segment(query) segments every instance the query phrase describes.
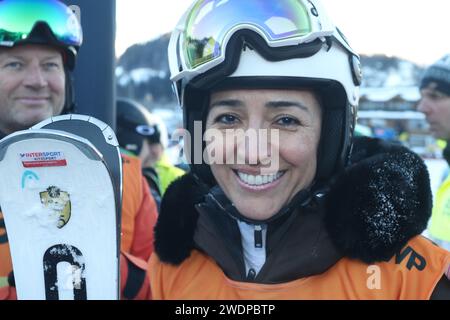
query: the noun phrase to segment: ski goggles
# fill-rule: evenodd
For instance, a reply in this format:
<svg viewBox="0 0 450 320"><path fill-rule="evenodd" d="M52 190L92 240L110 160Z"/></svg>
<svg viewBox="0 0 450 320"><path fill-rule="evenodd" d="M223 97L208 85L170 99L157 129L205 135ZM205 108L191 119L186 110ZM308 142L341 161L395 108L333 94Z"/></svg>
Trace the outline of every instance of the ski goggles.
<svg viewBox="0 0 450 320"><path fill-rule="evenodd" d="M82 31L80 23L77 17L70 8L56 0L4 0L0 2L0 45L11 47L17 43L26 40L38 22L45 22L51 30L58 41L63 44L69 46L80 46L82 42Z"/></svg>
<svg viewBox="0 0 450 320"><path fill-rule="evenodd" d="M143 136L152 144L160 143L161 141L161 134L159 130L158 129L157 125L151 126L146 125L143 125L136 127L136 131L139 135Z"/></svg>
<svg viewBox="0 0 450 320"><path fill-rule="evenodd" d="M176 59L169 59L172 76L172 81L177 81L183 78L192 78L209 70L218 65L225 60L225 53L227 44L231 37L239 30L246 29L253 31L258 34L264 39L268 46L273 48L289 46L296 46L303 43L308 43L318 39L323 39L337 34L335 27L327 17L320 3L313 0L278 0L274 1L262 0L197 0L180 22L173 34L169 46L170 55L177 53ZM344 39L337 38L345 47L349 48Z"/></svg>

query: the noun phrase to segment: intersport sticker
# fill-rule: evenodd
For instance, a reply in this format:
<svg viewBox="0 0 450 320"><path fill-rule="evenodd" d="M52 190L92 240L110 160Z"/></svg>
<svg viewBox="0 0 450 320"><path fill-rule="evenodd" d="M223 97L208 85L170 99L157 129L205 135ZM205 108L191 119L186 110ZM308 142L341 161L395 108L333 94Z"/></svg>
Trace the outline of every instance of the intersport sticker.
<svg viewBox="0 0 450 320"><path fill-rule="evenodd" d="M53 167L60 167L67 166L67 161L63 153L58 151L51 151L49 152L32 152L20 153L21 162L25 168Z"/></svg>

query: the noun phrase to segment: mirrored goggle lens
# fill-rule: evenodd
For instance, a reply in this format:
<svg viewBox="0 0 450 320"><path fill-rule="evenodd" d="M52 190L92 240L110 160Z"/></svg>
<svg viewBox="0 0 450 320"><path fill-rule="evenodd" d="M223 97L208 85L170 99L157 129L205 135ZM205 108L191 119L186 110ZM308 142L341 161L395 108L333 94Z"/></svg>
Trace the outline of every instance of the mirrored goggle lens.
<svg viewBox="0 0 450 320"><path fill-rule="evenodd" d="M156 126L152 126L142 125L137 127L136 126L136 131L141 135L148 136L152 136L156 134L157 133L157 129Z"/></svg>
<svg viewBox="0 0 450 320"><path fill-rule="evenodd" d="M312 30L311 21L307 9L301 0L198 0L187 19L186 28L184 33L182 46L187 67L193 69L218 58L223 54L226 36L231 29L243 23L257 27L266 37L270 42L308 35Z"/></svg>
<svg viewBox="0 0 450 320"><path fill-rule="evenodd" d="M47 23L59 42L68 45L80 46L82 42L82 31L77 17L70 9L58 1L54 0L4 0L0 2L0 43L12 45L17 42L26 39L32 30L36 23L41 21Z"/></svg>

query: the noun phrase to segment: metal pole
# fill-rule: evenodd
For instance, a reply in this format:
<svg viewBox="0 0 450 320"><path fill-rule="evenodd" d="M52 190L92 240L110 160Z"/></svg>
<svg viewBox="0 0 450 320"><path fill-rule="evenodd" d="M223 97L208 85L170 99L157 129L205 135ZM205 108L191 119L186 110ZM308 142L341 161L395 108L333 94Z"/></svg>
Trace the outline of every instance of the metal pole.
<svg viewBox="0 0 450 320"><path fill-rule="evenodd" d="M78 6L80 10L81 25L83 29L84 41L79 53L74 74L75 99L78 113L94 116L108 124L114 129L116 120L115 93L115 56L116 4L115 0L62 0L65 4Z"/></svg>

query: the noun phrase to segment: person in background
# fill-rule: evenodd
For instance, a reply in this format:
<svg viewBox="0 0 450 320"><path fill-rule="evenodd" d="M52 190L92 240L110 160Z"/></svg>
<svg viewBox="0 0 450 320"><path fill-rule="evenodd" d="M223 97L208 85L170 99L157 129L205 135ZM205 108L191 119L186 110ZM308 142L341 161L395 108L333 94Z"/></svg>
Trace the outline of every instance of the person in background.
<svg viewBox="0 0 450 320"><path fill-rule="evenodd" d="M190 151L203 146L204 162L191 164L191 173L174 182L165 194L155 230L155 249L149 268L153 299L271 300L276 299L450 299L450 282L446 276L450 263L450 253L421 236L431 213L431 191L427 169L422 159L401 145L370 138L353 138L361 79L359 56L354 52L342 34L328 18L320 1L258 0L196 0L185 14L173 32L169 47L169 64L178 99L184 110L184 122L194 141ZM204 145L194 145L201 137L209 137ZM202 124L203 132L197 133L198 123Z"/></svg>
<svg viewBox="0 0 450 320"><path fill-rule="evenodd" d="M145 137L138 132L137 128L143 123L148 123L149 112L142 106L130 99L122 98L118 98L116 102L117 120L117 137L122 150L132 156L139 157L142 149ZM161 200L162 195L160 183L158 175L156 171L153 167L143 167L142 169L144 177L146 178L153 196L159 209Z"/></svg>
<svg viewBox="0 0 450 320"><path fill-rule="evenodd" d="M77 18L65 4L54 0L5 0L0 3L0 137L28 128L50 117L75 112L71 74L74 69L78 51L82 43L82 29ZM150 193L147 183L141 172L141 165L139 160L122 154L123 166L122 228L120 267L121 271L121 298L126 299L145 299L150 297L148 280L146 276L147 262L153 251L153 229L157 216L156 204ZM2 215L0 212L0 277L4 286L0 291L0 299L15 299L14 279L7 235Z"/></svg>
<svg viewBox="0 0 450 320"><path fill-rule="evenodd" d="M136 155L141 159L143 171L153 189L162 197L170 184L179 177L185 174L185 172L171 164L165 152L169 143L169 138L166 126L162 120L157 116L151 113L145 107L134 101L122 98L117 100L117 135L119 143L124 149Z"/></svg>
<svg viewBox="0 0 450 320"><path fill-rule="evenodd" d="M430 131L436 139L443 141L443 156L450 166L450 65L450 55L447 55L428 68L425 72L420 85L421 99L417 107L418 111L424 113L430 126ZM447 174L437 192L428 231L435 242L450 251L450 176L447 169Z"/></svg>

